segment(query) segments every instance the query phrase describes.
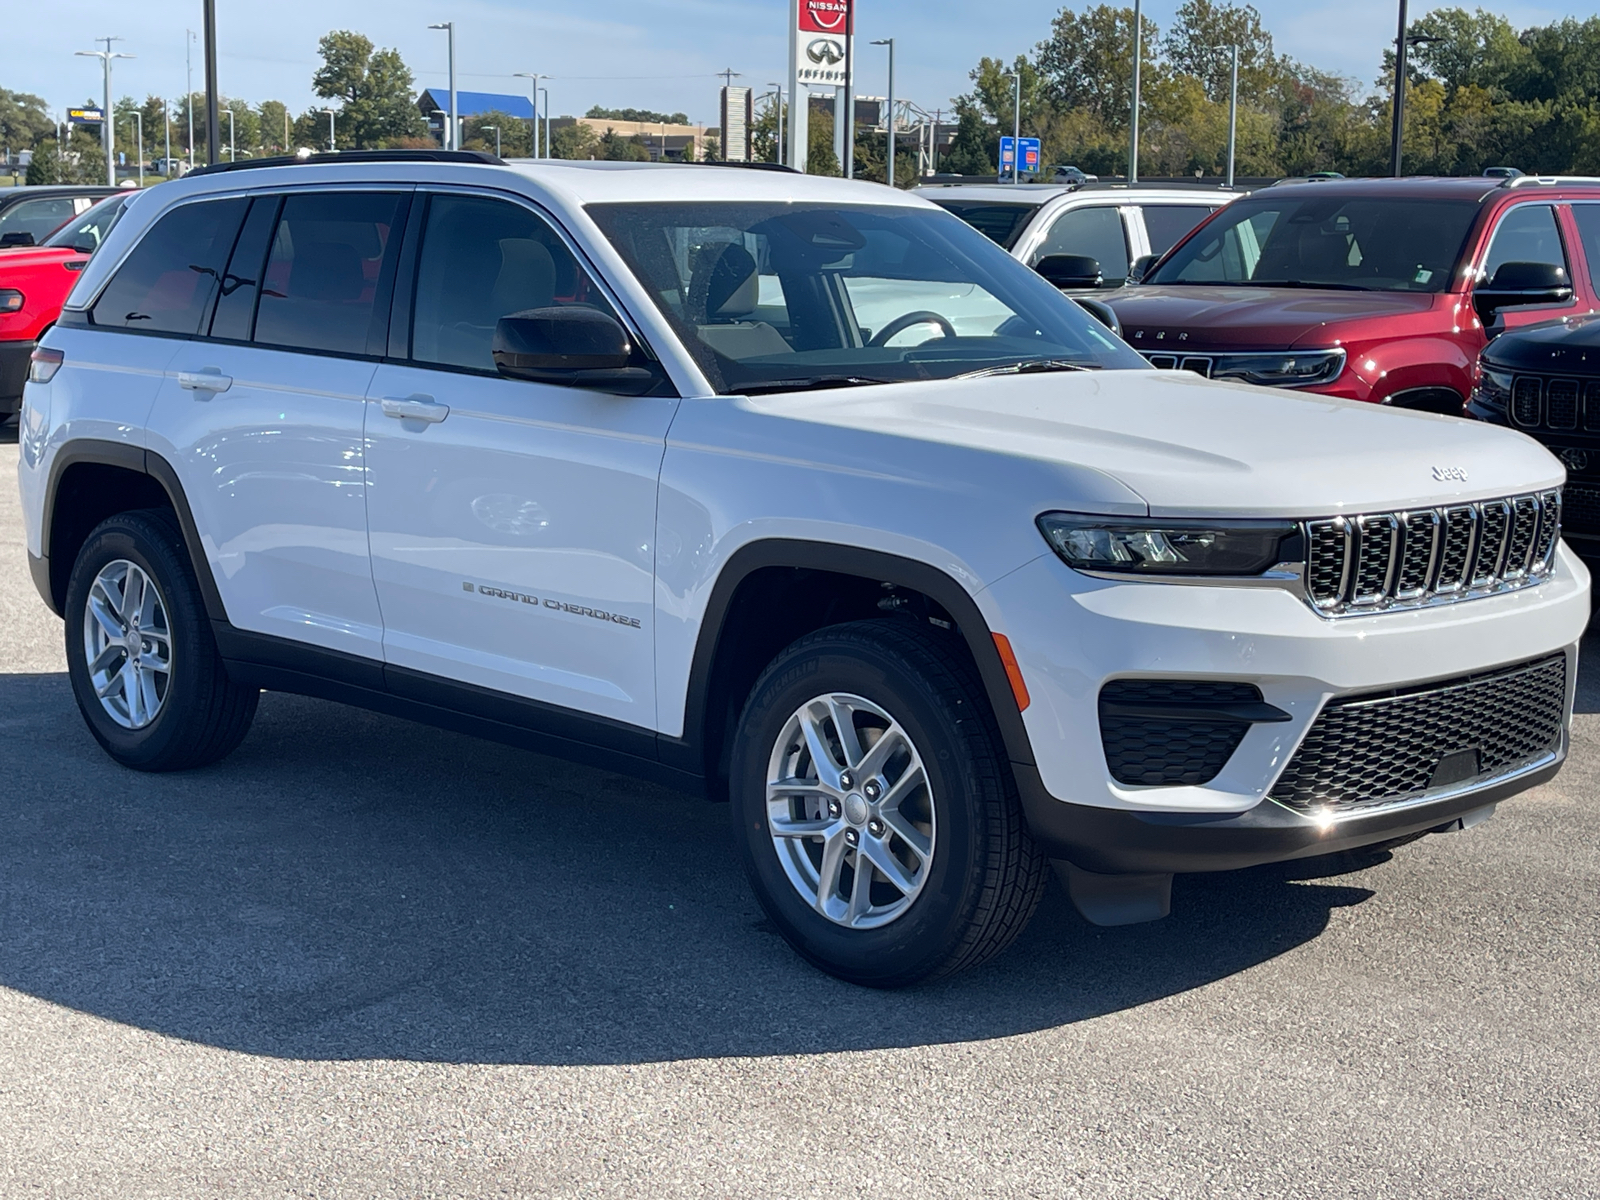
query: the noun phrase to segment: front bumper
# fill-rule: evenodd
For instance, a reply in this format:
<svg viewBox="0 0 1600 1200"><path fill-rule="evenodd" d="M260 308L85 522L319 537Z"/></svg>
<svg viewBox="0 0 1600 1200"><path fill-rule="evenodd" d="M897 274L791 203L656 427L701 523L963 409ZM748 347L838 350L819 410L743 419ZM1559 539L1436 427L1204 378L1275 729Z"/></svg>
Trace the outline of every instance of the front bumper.
<svg viewBox="0 0 1600 1200"><path fill-rule="evenodd" d="M6 417L19 411L24 386L27 380L31 356L37 344L33 339L27 340L0 341L0 417Z"/></svg>
<svg viewBox="0 0 1600 1200"><path fill-rule="evenodd" d="M1296 594L1280 588L1107 582L1082 577L1049 554L994 584L989 597L1017 657L1033 702L1023 715L1035 765L1017 768L1031 827L1052 855L1098 872L1180 872L1220 870L1350 848L1437 827L1553 777L1565 756L1565 746L1510 772L1425 794L1419 803L1314 818L1267 798L1324 707L1332 700L1482 673L1564 651L1569 656L1566 728L1575 691L1577 644L1589 619L1589 573L1564 544L1550 579L1536 588L1433 608L1333 620L1318 615ZM1287 722L1253 725L1216 777L1202 785L1145 787L1118 783L1112 776L1101 739L1098 697L1107 680L1142 679L1246 682L1258 686L1265 702L1289 714Z"/></svg>

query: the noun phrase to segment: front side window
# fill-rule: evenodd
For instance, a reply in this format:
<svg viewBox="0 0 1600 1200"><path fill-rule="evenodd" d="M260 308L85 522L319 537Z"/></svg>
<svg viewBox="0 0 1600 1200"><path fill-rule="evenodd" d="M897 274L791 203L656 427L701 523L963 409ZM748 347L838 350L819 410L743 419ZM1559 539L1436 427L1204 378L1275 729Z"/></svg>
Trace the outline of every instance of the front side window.
<svg viewBox="0 0 1600 1200"><path fill-rule="evenodd" d="M249 201L241 197L185 204L162 216L146 233L119 268L92 308L91 319L97 326L166 333L195 335L210 303Z"/></svg>
<svg viewBox="0 0 1600 1200"><path fill-rule="evenodd" d="M1004 248L1011 249L1042 208L1039 204L951 199L934 199L935 203L955 215Z"/></svg>
<svg viewBox="0 0 1600 1200"><path fill-rule="evenodd" d="M410 197L402 193L324 192L292 194L284 200L262 274L253 341L266 346L347 354L381 354L387 342L388 306L380 298L391 288L399 241L398 232Z"/></svg>
<svg viewBox="0 0 1600 1200"><path fill-rule="evenodd" d="M1079 255L1096 259L1108 284L1118 286L1127 278L1130 265L1124 225L1120 208L1113 206L1101 205L1075 208L1064 213L1052 223L1044 239L1032 255L1034 265L1044 258L1055 255Z"/></svg>
<svg viewBox="0 0 1600 1200"><path fill-rule="evenodd" d="M62 196L22 201L7 208L0 216L0 235L11 233L25 233L31 235L35 243L39 242L76 214L73 196Z"/></svg>
<svg viewBox="0 0 1600 1200"><path fill-rule="evenodd" d="M1499 268L1509 262L1546 264L1558 267L1571 278L1553 207L1546 204L1522 204L1514 207L1504 214L1494 232L1486 260L1480 274L1480 281L1492 281Z"/></svg>
<svg viewBox="0 0 1600 1200"><path fill-rule="evenodd" d="M114 196L95 205L81 216L62 227L44 241L44 245L52 247L68 247L93 253L102 243L125 211L128 196Z"/></svg>
<svg viewBox="0 0 1600 1200"><path fill-rule="evenodd" d="M1317 184L1281 188L1234 203L1143 281L1150 284L1188 284L1322 288L1357 290L1439 292L1447 288L1479 209L1476 202L1375 197L1351 197L1320 190Z"/></svg>
<svg viewBox="0 0 1600 1200"><path fill-rule="evenodd" d="M1591 283L1600 293L1600 204L1590 203L1574 204L1572 209L1587 260Z"/></svg>
<svg viewBox="0 0 1600 1200"><path fill-rule="evenodd" d="M424 363L494 372L493 339L500 317L556 307L584 307L617 316L568 248L544 219L523 206L488 197L437 195L430 199L417 271L411 358Z"/></svg>
<svg viewBox="0 0 1600 1200"><path fill-rule="evenodd" d="M596 204L588 210L666 317L715 388L724 393L788 390L856 383L937 379L1028 363L1043 369L1136 368L1142 360L1042 279L959 219L924 207L762 202Z"/></svg>

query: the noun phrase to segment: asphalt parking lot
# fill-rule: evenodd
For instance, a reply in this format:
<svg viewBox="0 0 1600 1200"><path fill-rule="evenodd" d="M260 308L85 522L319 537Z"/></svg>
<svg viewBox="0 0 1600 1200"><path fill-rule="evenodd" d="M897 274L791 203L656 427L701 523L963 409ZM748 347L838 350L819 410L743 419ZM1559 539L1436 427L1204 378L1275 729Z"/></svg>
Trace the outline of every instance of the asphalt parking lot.
<svg viewBox="0 0 1600 1200"><path fill-rule="evenodd" d="M995 964L941 985L894 995L857 990L812 971L768 929L731 857L722 809L651 785L321 702L270 694L244 747L221 766L182 776L139 776L111 765L83 729L65 679L59 628L26 576L11 430L0 454L0 1196L502 1196L1579 1197L1600 1194L1600 675L1583 679L1573 761L1554 783L1514 801L1481 829L1370 855L1177 881L1170 920L1116 931L1088 927L1054 891L1023 940Z"/></svg>

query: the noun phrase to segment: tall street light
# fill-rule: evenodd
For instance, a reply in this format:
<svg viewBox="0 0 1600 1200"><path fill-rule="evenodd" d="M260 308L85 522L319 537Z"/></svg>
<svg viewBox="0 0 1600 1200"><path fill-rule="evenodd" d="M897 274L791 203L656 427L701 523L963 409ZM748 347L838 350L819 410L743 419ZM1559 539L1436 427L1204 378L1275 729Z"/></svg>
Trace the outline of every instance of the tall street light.
<svg viewBox="0 0 1600 1200"><path fill-rule="evenodd" d="M459 149L457 124L458 112L456 77L456 60L454 40L454 22L445 22L428 25L429 29L446 31L448 40L449 106L449 133L446 144L447 149Z"/></svg>
<svg viewBox="0 0 1600 1200"><path fill-rule="evenodd" d="M1129 184L1138 183L1139 123L1141 100L1142 22L1141 13L1141 0L1134 0L1133 17L1133 50L1130 134L1130 147Z"/></svg>
<svg viewBox="0 0 1600 1200"><path fill-rule="evenodd" d="M1004 76L1013 79L1015 91L1014 108L1013 163L1013 183L1020 183L1020 121L1021 99L1021 72L1008 73Z"/></svg>
<svg viewBox="0 0 1600 1200"><path fill-rule="evenodd" d="M544 116L545 152L546 158L554 158L551 139L551 118L548 88L540 87L539 91L542 98ZM538 118L537 110L535 116L536 123Z"/></svg>
<svg viewBox="0 0 1600 1200"><path fill-rule="evenodd" d="M895 160L896 148L895 111L895 38L873 40L872 45L884 46L888 48L887 141L887 183L892 189L895 185Z"/></svg>
<svg viewBox="0 0 1600 1200"><path fill-rule="evenodd" d="M1231 74L1228 147L1227 156L1226 187L1231 190L1234 186L1235 176L1238 97L1240 46L1236 43L1230 47L1224 46L1213 47L1214 50L1231 50Z"/></svg>
<svg viewBox="0 0 1600 1200"><path fill-rule="evenodd" d="M533 123L533 157L537 158L541 157L539 150L539 96L540 90L539 81L549 76L538 73L515 72L513 76L530 80L531 97L534 106ZM551 157L548 142L548 126L547 124L545 153L543 157Z"/></svg>
<svg viewBox="0 0 1600 1200"><path fill-rule="evenodd" d="M191 30L186 29L186 88L188 159L189 168L194 169L194 120L192 74L192 47L197 35Z"/></svg>
<svg viewBox="0 0 1600 1200"><path fill-rule="evenodd" d="M106 162L108 186L116 186L114 151L114 136L112 102L112 60L117 59L132 59L133 55L112 52L111 46L114 41L123 40L119 37L105 37L96 40L105 42L107 48L103 51L75 52L76 56L95 57L103 60L104 106L102 117L102 141Z"/></svg>
<svg viewBox="0 0 1600 1200"><path fill-rule="evenodd" d="M172 172L170 129L170 102L163 98L162 102L165 145L164 172L170 179Z"/></svg>
<svg viewBox="0 0 1600 1200"><path fill-rule="evenodd" d="M324 110L329 117L330 125L330 142L329 153L336 153L335 128L335 114L336 110L329 108Z"/></svg>
<svg viewBox="0 0 1600 1200"><path fill-rule="evenodd" d="M499 126L479 126L480 133L492 130L496 133L496 149L495 151L496 157L501 157L501 135Z"/></svg>
<svg viewBox="0 0 1600 1200"><path fill-rule="evenodd" d="M139 188L144 187L144 166L142 148L142 113L136 110L131 114L136 124L136 152Z"/></svg>
<svg viewBox="0 0 1600 1200"><path fill-rule="evenodd" d="M1396 43L1391 160L1392 175L1398 179L1402 174L1404 108L1407 59L1407 52L1410 46L1430 44L1441 39L1428 35L1408 35L1408 0L1400 0Z"/></svg>
<svg viewBox="0 0 1600 1200"><path fill-rule="evenodd" d="M218 115L219 94L217 72L215 0L204 0L204 36L208 164L216 164L220 158L220 123Z"/></svg>
<svg viewBox="0 0 1600 1200"><path fill-rule="evenodd" d="M231 106L226 111L229 123L229 140L228 151L230 163L234 161L236 157L235 142L235 114Z"/></svg>

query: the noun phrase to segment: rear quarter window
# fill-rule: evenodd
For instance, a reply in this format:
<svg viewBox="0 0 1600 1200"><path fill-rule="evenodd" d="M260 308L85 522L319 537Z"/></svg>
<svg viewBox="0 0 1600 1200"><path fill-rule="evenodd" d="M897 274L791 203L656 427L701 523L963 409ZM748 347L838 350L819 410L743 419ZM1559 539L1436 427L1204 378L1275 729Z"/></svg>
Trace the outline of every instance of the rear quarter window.
<svg viewBox="0 0 1600 1200"><path fill-rule="evenodd" d="M151 332L196 335L213 296L249 201L241 197L185 204L161 217L148 231L113 276L90 312L95 326Z"/></svg>

